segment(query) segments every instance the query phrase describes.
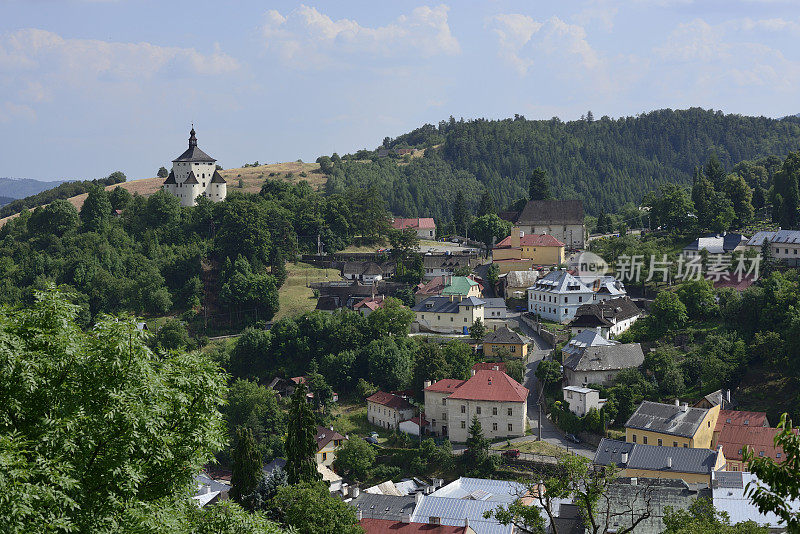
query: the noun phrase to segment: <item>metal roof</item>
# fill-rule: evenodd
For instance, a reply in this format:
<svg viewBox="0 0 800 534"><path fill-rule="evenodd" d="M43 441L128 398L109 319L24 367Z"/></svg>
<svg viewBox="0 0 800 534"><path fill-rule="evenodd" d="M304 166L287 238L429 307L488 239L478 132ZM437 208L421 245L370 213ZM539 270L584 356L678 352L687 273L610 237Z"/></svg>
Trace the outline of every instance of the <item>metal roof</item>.
<svg viewBox="0 0 800 534"><path fill-rule="evenodd" d="M468 297L460 300L456 299L451 300L451 297L435 296L431 296L412 308L413 311L418 312L447 313L458 313L460 306L480 306L484 305L484 301L476 297Z"/></svg>
<svg viewBox="0 0 800 534"><path fill-rule="evenodd" d="M510 503L526 495L527 491L525 486L516 482L465 477L461 477L456 480L434 492L430 496L439 497L446 497L456 499L468 499L506 503ZM479 496L476 492L482 492Z"/></svg>
<svg viewBox="0 0 800 534"><path fill-rule="evenodd" d="M694 436L707 413L706 409L690 407L685 405L679 406L648 401L643 401L634 413L628 420L625 426L629 428L643 430L689 438Z"/></svg>
<svg viewBox="0 0 800 534"><path fill-rule="evenodd" d="M524 344L525 342L520 335L504 325L497 330L489 332L484 338L483 342L486 343Z"/></svg>
<svg viewBox="0 0 800 534"><path fill-rule="evenodd" d="M366 518L392 519L400 521L404 516L414 513L416 505L416 499L414 495L406 496L400 496L376 494L361 492L359 496L354 498L351 503L356 509L362 511L362 516Z"/></svg>
<svg viewBox="0 0 800 534"><path fill-rule="evenodd" d="M729 516L732 524L750 520L754 521L760 525L775 528L785 525L775 513L761 513L747 495L747 486L762 485L761 481L754 474L747 472L714 472L712 476L712 498L714 506L717 510L726 512ZM789 507L796 512L800 512L800 499L790 502Z"/></svg>
<svg viewBox="0 0 800 534"><path fill-rule="evenodd" d="M644 362L644 356L640 343L632 343L628 344L607 345L587 347L582 351L565 358L563 366L577 372L586 371L603 371L618 370L638 367Z"/></svg>
<svg viewBox="0 0 800 534"><path fill-rule="evenodd" d="M583 204L581 200L531 200L526 205L516 220L518 225L552 224L560 225L579 224L584 224L584 215Z"/></svg>
<svg viewBox="0 0 800 534"><path fill-rule="evenodd" d="M609 465L614 464L622 468L683 473L708 474L714 471L718 452L710 449L702 449L636 444L603 438L595 454L594 463L600 465ZM627 453L627 462L622 455Z"/></svg>
<svg viewBox="0 0 800 534"><path fill-rule="evenodd" d="M483 513L495 510L501 504L495 501L477 500L436 496L432 494L423 498L414 511L411 521L423 523L428 523L431 517L439 518L441 524L455 526L465 525L465 519L469 521L469 526L478 534L511 534L513 530L513 525L502 525L494 519L486 519Z"/></svg>

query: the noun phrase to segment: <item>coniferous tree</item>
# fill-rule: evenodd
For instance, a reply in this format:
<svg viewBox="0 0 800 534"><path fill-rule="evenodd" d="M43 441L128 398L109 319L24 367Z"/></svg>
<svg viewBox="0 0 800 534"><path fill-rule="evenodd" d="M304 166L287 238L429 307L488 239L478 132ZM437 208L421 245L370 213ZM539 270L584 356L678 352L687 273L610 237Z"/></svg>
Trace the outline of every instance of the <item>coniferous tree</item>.
<svg viewBox="0 0 800 534"><path fill-rule="evenodd" d="M487 215L496 214L496 210L495 205L489 192L486 190L481 198L477 213L477 216L480 217Z"/></svg>
<svg viewBox="0 0 800 534"><path fill-rule="evenodd" d="M240 426L236 430L236 444L234 451L230 497L237 502L241 503L244 496L253 493L262 477L262 459L255 442L251 428Z"/></svg>
<svg viewBox="0 0 800 534"><path fill-rule="evenodd" d="M469 214L463 192L460 188L456 193L456 196L453 207L453 218L456 234L465 235L469 221Z"/></svg>
<svg viewBox="0 0 800 534"><path fill-rule="evenodd" d="M271 273L275 280L275 284L278 289L283 285L288 275L286 267L286 264L282 250L280 248L276 248L272 258L271 269Z"/></svg>
<svg viewBox="0 0 800 534"><path fill-rule="evenodd" d="M550 184L545 171L540 167L538 167L532 171L529 181L529 200L547 200L551 198Z"/></svg>
<svg viewBox="0 0 800 534"><path fill-rule="evenodd" d="M720 189L726 174L725 168L721 163L715 153L712 153L704 168L704 174L712 183L716 189Z"/></svg>
<svg viewBox="0 0 800 534"><path fill-rule="evenodd" d="M286 468L290 485L302 482L313 482L320 479L316 466L315 458L316 452L316 422L312 411L306 399L307 389L305 384L299 384L292 395L286 443L286 449L287 463Z"/></svg>

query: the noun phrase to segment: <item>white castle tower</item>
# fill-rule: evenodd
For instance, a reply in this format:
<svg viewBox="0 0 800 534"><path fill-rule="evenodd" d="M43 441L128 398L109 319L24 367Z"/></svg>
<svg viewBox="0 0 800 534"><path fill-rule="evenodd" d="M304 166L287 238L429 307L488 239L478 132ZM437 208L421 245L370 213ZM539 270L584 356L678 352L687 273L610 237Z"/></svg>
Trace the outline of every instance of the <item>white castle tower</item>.
<svg viewBox="0 0 800 534"><path fill-rule="evenodd" d="M197 147L197 141L194 128L191 128L189 140L189 147L186 151L173 161L172 170L163 184L163 189L179 198L182 206L194 206L198 196L203 195L216 203L226 198L227 188L225 181L216 169L216 160L209 156Z"/></svg>

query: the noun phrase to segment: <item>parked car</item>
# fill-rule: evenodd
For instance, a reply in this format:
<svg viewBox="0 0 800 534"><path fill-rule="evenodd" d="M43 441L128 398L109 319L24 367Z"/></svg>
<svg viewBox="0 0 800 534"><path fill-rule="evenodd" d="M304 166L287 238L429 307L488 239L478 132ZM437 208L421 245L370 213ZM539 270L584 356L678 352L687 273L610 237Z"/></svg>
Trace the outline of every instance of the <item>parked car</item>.
<svg viewBox="0 0 800 534"><path fill-rule="evenodd" d="M518 458L520 455L520 451L517 449L510 449L502 452L502 456L509 458Z"/></svg>
<svg viewBox="0 0 800 534"><path fill-rule="evenodd" d="M575 435L571 433L569 433L565 435L566 439L576 444L577 444L581 443L581 440Z"/></svg>
<svg viewBox="0 0 800 534"><path fill-rule="evenodd" d="M377 438L372 436L369 436L364 438L365 440L366 441L371 444L376 445L378 444L378 440Z"/></svg>

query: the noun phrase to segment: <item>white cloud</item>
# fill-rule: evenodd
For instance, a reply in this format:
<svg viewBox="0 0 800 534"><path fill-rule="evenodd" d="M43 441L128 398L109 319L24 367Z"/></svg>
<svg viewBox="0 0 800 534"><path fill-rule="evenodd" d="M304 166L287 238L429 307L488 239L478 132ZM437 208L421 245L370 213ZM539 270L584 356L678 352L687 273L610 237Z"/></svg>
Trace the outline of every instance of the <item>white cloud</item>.
<svg viewBox="0 0 800 534"><path fill-rule="evenodd" d="M88 81L100 77L118 80L145 80L160 74L218 75L239 69L239 64L234 58L222 53L217 46L212 54L205 55L192 48L164 47L145 42L135 43L119 43L88 39L66 39L54 33L38 29L23 29L0 37L0 73L14 71L34 71L44 75L58 73L60 79L76 83L82 80Z"/></svg>
<svg viewBox="0 0 800 534"><path fill-rule="evenodd" d="M498 14L491 18L490 24L498 39L500 57L516 69L520 75L524 75L537 63L561 62L564 72L571 71L577 66L579 71L592 71L601 67L604 61L588 42L586 32L582 26L568 23L555 16L543 22L537 21L531 17L520 14Z"/></svg>
<svg viewBox="0 0 800 534"><path fill-rule="evenodd" d="M763 19L759 19L755 20L750 18L728 21L725 26L733 30L752 32L754 31L771 32L781 32L800 33L800 22L796 21L779 18Z"/></svg>
<svg viewBox="0 0 800 534"><path fill-rule="evenodd" d="M693 61L711 61L725 58L729 56L729 45L723 42L721 30L710 25L702 19L696 19L687 23L681 23L669 36L666 43L655 50L658 55L667 60L688 62Z"/></svg>
<svg viewBox="0 0 800 534"><path fill-rule="evenodd" d="M407 54L421 55L427 57L438 55L452 55L460 52L460 45L451 32L448 22L448 7L443 4L435 7L423 6L415 8L410 15L403 15L387 25L374 28L360 25L357 21L349 19L334 20L313 7L303 5L285 15L275 10L268 10L262 32L267 48L276 51L283 60L297 67L321 66L327 63L346 60L346 56L357 54L369 57L396 57Z"/></svg>

